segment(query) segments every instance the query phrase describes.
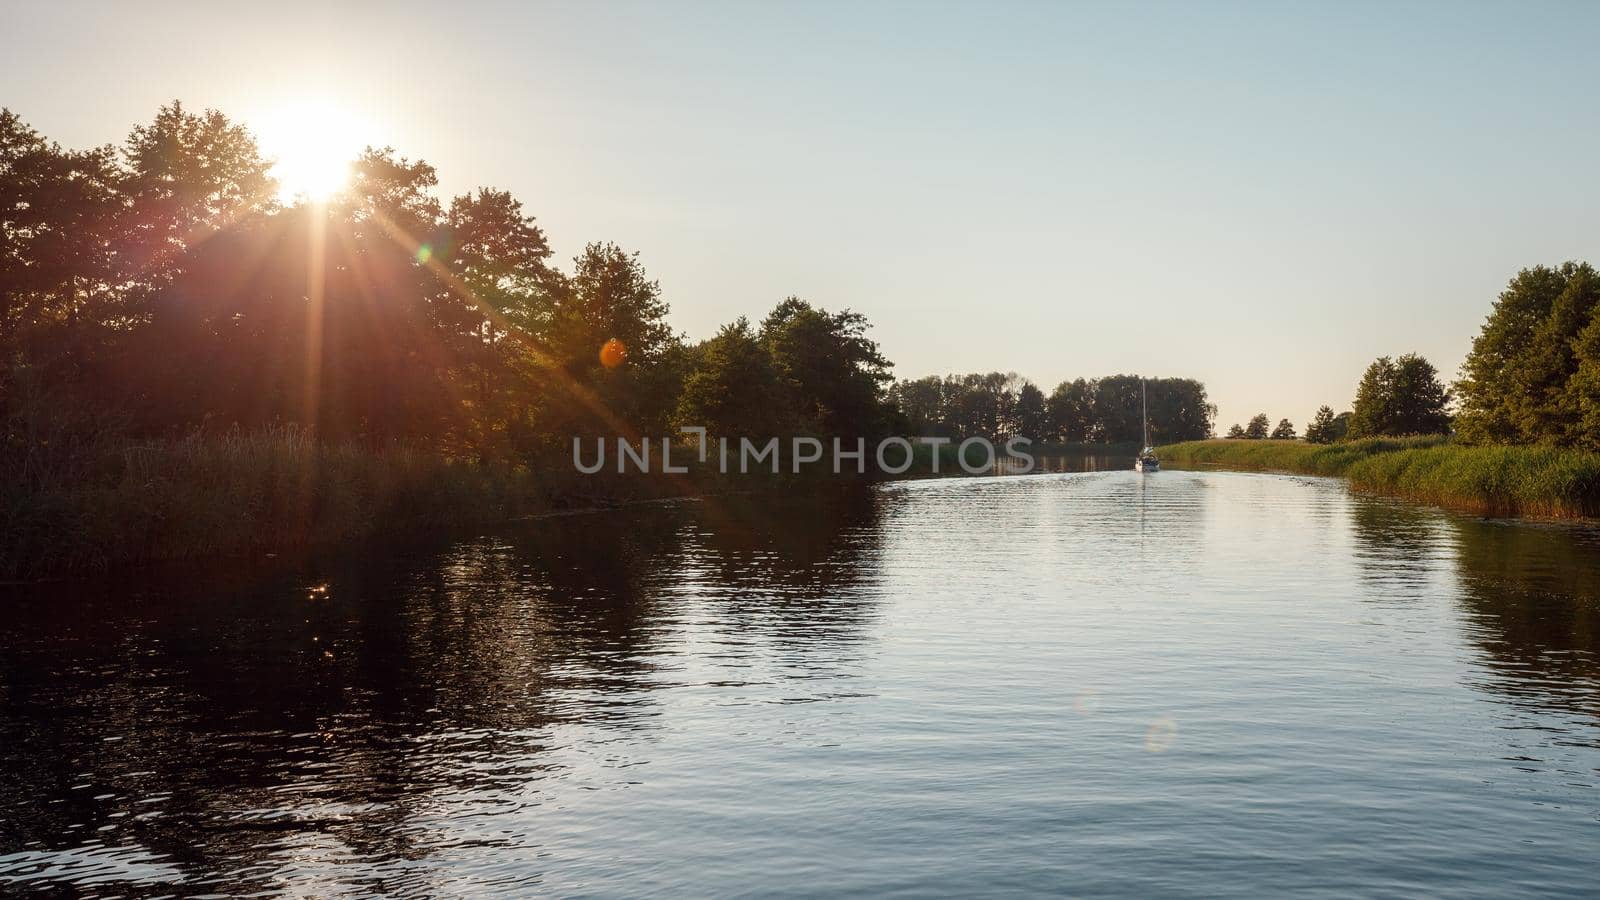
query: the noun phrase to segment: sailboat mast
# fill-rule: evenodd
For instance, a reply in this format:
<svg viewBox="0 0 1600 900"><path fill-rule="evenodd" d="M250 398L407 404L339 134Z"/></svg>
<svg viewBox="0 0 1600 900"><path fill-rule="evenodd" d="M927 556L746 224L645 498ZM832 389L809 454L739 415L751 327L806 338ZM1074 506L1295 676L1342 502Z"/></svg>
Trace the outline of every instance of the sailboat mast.
<svg viewBox="0 0 1600 900"><path fill-rule="evenodd" d="M1143 429L1143 446L1147 448L1149 447L1147 395L1145 380L1141 376L1141 409Z"/></svg>

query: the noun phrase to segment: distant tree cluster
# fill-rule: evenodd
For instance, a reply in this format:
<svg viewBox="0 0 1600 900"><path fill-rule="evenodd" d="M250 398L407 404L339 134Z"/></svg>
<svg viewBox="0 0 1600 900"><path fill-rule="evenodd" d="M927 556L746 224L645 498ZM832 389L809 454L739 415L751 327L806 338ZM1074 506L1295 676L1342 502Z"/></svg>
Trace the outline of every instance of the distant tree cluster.
<svg viewBox="0 0 1600 900"><path fill-rule="evenodd" d="M1465 362L1455 391L1459 400L1458 433L1463 440L1481 443L1540 443L1600 450L1600 278L1588 263L1569 262L1555 268L1539 266L1520 271L1499 296Z"/></svg>
<svg viewBox="0 0 1600 900"><path fill-rule="evenodd" d="M1261 440L1278 436L1272 431L1271 420L1265 413L1258 413L1250 419L1246 425L1241 426L1237 423L1231 426L1226 435L1228 439L1242 439ZM1293 426L1289 424L1287 420L1281 420L1279 427L1280 432L1287 426L1291 440L1293 435Z"/></svg>
<svg viewBox="0 0 1600 900"><path fill-rule="evenodd" d="M1396 359L1381 357L1369 366L1358 388L1353 410L1335 415L1331 407L1325 405L1319 408L1306 428L1303 440L1315 444L1326 444L1353 438L1447 433L1451 424L1449 409L1451 394L1439 380L1437 370L1425 359L1415 354L1406 354ZM1226 435L1229 439L1297 440L1296 429L1290 420L1282 418L1274 429L1264 412L1253 417L1246 426L1232 425Z"/></svg>
<svg viewBox="0 0 1600 900"><path fill-rule="evenodd" d="M895 383L889 392L889 403L898 412L907 433L932 436L1001 438L1017 434L1041 441L1107 443L1140 442L1142 435L1141 379L1134 375L1119 375L1062 382L1047 397L1035 384L1013 373L934 376ZM1215 412L1200 381L1180 378L1146 378L1151 441L1157 443L1202 439L1210 435Z"/></svg>

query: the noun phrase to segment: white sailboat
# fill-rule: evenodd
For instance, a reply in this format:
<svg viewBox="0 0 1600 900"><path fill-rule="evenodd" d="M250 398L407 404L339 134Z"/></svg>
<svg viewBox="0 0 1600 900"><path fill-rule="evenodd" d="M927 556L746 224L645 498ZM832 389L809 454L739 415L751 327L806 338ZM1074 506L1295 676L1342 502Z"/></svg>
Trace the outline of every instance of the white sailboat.
<svg viewBox="0 0 1600 900"><path fill-rule="evenodd" d="M1141 472L1152 472L1159 471L1160 462L1154 453L1149 440L1147 393L1145 381L1141 375L1141 410L1143 425L1143 448L1135 461L1134 470Z"/></svg>

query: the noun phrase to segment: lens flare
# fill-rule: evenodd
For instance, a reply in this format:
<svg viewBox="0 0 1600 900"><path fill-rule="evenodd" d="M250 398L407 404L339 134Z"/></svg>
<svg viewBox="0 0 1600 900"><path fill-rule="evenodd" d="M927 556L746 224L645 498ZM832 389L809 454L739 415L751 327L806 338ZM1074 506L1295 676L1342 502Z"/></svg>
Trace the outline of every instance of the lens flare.
<svg viewBox="0 0 1600 900"><path fill-rule="evenodd" d="M626 360L627 352L625 345L618 338L611 338L602 345L599 352L599 360L606 369L614 369L620 366Z"/></svg>
<svg viewBox="0 0 1600 900"><path fill-rule="evenodd" d="M1169 717L1161 717L1152 722L1148 728L1145 740L1146 751L1153 753L1163 753L1172 747L1176 741L1178 728L1177 723Z"/></svg>

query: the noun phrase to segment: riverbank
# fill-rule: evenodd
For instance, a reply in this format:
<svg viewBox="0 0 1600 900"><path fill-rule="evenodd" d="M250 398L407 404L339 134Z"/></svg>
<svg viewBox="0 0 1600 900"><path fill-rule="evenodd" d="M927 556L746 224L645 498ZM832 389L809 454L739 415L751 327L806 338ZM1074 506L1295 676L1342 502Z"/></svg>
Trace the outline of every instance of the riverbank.
<svg viewBox="0 0 1600 900"><path fill-rule="evenodd" d="M1600 517L1600 454L1544 447L1459 445L1437 435L1402 438L1377 438L1318 445L1295 441L1223 439L1183 443L1157 448L1164 465L1172 468L1270 471L1345 477L1355 489L1420 501L1484 515L1556 518Z"/></svg>
<svg viewBox="0 0 1600 900"><path fill-rule="evenodd" d="M592 475L576 472L569 457L555 454L537 464L481 463L441 457L437 452L408 447L319 442L308 432L287 427L155 441L134 441L111 435L62 436L2 447L8 477L0 489L0 581L86 574L128 565L289 553L374 537L404 537L487 525L523 517L611 508L643 502L741 492L809 488L832 473L778 474L759 469L746 475L726 475L695 461L692 448L684 447L685 474L618 474L611 465ZM961 475L956 446L916 447L911 469L897 477ZM969 466L984 466L987 457L974 446L968 453Z"/></svg>
<svg viewBox="0 0 1600 900"><path fill-rule="evenodd" d="M0 531L9 536L0 546L0 578L20 579L103 570L112 565L284 550L433 524L453 527L531 512L539 493L525 474L503 467L465 465L404 448L368 449L346 444L324 445L295 429L268 429L256 432L144 442L93 440L69 448L42 446L23 451L0 499Z"/></svg>

